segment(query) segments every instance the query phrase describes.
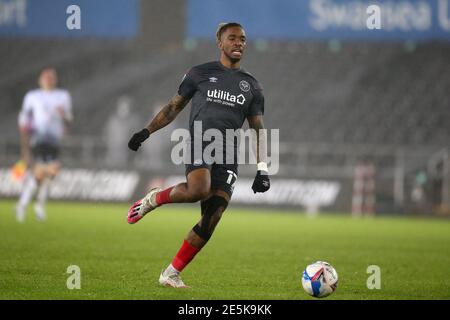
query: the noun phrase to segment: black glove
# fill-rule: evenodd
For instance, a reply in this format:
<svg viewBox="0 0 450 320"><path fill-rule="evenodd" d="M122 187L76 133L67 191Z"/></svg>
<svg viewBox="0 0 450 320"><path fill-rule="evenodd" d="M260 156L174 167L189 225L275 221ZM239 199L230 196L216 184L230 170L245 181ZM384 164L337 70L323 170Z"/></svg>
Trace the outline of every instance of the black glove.
<svg viewBox="0 0 450 320"><path fill-rule="evenodd" d="M252 186L252 190L256 193L258 192L262 193L267 191L270 187L270 180L267 171L259 170L258 170L254 181Z"/></svg>
<svg viewBox="0 0 450 320"><path fill-rule="evenodd" d="M142 143L143 142L150 136L150 134L149 130L145 128L139 132L134 134L131 138L128 144L128 146L131 150L136 151L138 150Z"/></svg>

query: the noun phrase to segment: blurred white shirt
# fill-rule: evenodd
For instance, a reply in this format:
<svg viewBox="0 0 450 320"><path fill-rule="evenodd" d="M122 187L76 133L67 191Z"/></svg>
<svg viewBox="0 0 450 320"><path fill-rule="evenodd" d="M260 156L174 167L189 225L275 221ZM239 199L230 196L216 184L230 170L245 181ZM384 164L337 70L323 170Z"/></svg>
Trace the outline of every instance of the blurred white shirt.
<svg viewBox="0 0 450 320"><path fill-rule="evenodd" d="M20 127L24 127L28 129L31 137L30 144L44 143L59 144L64 134L64 120L71 121L73 117L72 112L72 107L71 96L67 90L59 89L55 89L50 91L46 91L41 89L37 89L28 92L25 96L22 107L18 120ZM61 108L63 115L61 114Z"/></svg>

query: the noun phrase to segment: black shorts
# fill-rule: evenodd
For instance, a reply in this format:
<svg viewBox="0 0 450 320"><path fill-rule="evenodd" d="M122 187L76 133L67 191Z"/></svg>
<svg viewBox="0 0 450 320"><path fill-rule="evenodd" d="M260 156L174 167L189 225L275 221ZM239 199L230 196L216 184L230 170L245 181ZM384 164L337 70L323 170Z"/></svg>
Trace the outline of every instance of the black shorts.
<svg viewBox="0 0 450 320"><path fill-rule="evenodd" d="M226 192L229 196L231 198L237 178L238 174L238 168L237 164L215 164L217 163L209 164L203 163L198 165L190 164L186 164L186 178L191 171L202 168L206 168L210 171L211 177L211 189L218 189Z"/></svg>
<svg viewBox="0 0 450 320"><path fill-rule="evenodd" d="M219 161L215 158L210 158L209 161L205 161L203 153L205 149L209 144L210 142L203 141L203 144L201 150L201 155L194 155L194 146L192 142L188 140L187 149L191 158L185 159L186 167L186 178L191 171L201 168L206 168L210 171L211 177L211 188L221 190L227 193L231 199L238 174L238 166L236 157L227 163L225 152ZM223 150L226 150L226 146L223 146ZM234 154L237 154L236 149ZM226 163L220 164L222 162Z"/></svg>
<svg viewBox="0 0 450 320"><path fill-rule="evenodd" d="M39 143L32 147L32 151L33 159L34 162L45 163L53 162L58 160L60 151L59 147L55 145L42 143Z"/></svg>

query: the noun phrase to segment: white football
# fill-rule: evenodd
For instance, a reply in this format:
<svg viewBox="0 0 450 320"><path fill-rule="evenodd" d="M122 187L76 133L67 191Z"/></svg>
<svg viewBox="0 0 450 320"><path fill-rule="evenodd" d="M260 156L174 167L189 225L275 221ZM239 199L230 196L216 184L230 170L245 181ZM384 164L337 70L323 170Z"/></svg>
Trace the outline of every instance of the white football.
<svg viewBox="0 0 450 320"><path fill-rule="evenodd" d="M318 261L314 263L307 266L303 273L302 278L302 285L305 291L310 295L314 297L321 298L327 297L335 291L337 287L338 281L338 276L336 271L333 266L326 262L322 261Z"/></svg>

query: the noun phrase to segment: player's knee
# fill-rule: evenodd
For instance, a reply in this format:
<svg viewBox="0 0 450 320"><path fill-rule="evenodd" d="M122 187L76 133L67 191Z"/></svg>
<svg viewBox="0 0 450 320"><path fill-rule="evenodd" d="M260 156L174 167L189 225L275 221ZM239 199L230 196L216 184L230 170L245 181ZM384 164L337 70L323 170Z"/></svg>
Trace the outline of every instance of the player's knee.
<svg viewBox="0 0 450 320"><path fill-rule="evenodd" d="M45 179L45 174L43 172L39 171L37 172L35 172L34 175L35 181L39 184L41 184Z"/></svg>
<svg viewBox="0 0 450 320"><path fill-rule="evenodd" d="M199 223L193 227L193 231L201 238L206 242L210 239L214 231L216 226L220 220L223 212L224 212L228 205L228 200L221 196L213 195L212 197L202 203L202 217L200 223Z"/></svg>
<svg viewBox="0 0 450 320"><path fill-rule="evenodd" d="M192 202L200 201L205 199L208 197L210 189L204 186L198 186L200 187L193 188L189 193L189 200Z"/></svg>
<svg viewBox="0 0 450 320"><path fill-rule="evenodd" d="M58 174L60 169L59 165L53 165L49 167L48 172L48 176L49 178L53 178Z"/></svg>
<svg viewBox="0 0 450 320"><path fill-rule="evenodd" d="M198 192L197 194L198 200L204 200L209 196L210 190L211 189L204 187L206 188L201 188Z"/></svg>

